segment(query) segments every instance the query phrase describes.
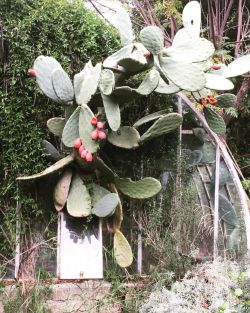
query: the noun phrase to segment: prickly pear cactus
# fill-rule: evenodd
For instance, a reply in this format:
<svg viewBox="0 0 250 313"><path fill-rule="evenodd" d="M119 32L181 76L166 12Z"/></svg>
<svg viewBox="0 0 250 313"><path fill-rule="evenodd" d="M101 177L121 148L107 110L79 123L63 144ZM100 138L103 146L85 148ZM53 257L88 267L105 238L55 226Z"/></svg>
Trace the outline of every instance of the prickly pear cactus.
<svg viewBox="0 0 250 313"><path fill-rule="evenodd" d="M50 175L60 174L54 190L54 203L57 211L66 210L73 218L86 217L93 214L108 221L114 235L114 254L118 264L122 267L128 267L133 261L131 249L126 239L120 231L123 216L122 203L117 190L131 198L142 199L153 197L161 190L161 183L155 178L147 177L135 182L130 178L121 178L100 158L101 151L105 145L113 144L120 149L138 149L146 142L174 131L182 124L183 118L174 107L170 113L168 108L142 116L137 116L130 126L126 124L122 116L124 103L127 107L132 102L139 98L143 99L156 93L163 95L173 94L184 91L198 111L203 112L209 126L215 133L223 133L227 130L222 116L227 109L233 107L236 99L233 94L226 93L218 94L217 91L226 91L235 88L230 78L250 71L249 55L241 57L227 66L211 63L214 51L213 44L204 38L200 38L201 15L200 4L196 1L191 1L183 10L183 22L184 28L178 31L170 48L165 49L163 30L155 26L149 26L142 29L139 36L141 42L123 41L124 45L121 49L105 59L102 63L92 64L91 60L85 65L82 71L74 76L73 83L58 61L49 56L40 56L35 60L33 68L29 70L30 76L35 77L39 87L49 98L64 106L65 112L64 116L49 119L47 125L50 131L62 140L62 148L59 152L48 142L44 145L48 152L57 162L42 172L28 177L17 177L19 181L40 179ZM205 135L197 130L196 135L203 147L203 151L189 152L187 163L192 166L204 161L210 153L206 151ZM223 209L223 220L227 219L224 211L229 211L230 223L235 223L235 217L226 202L220 197ZM142 79L138 86L131 86L129 78L137 74ZM95 99L102 101L102 105L96 105ZM211 156L214 160L214 150Z"/></svg>

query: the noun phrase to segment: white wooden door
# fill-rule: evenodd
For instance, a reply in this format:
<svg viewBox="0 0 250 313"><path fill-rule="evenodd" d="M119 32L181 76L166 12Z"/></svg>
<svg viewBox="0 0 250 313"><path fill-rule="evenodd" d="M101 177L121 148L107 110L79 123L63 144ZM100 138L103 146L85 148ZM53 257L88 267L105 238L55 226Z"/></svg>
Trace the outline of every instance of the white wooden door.
<svg viewBox="0 0 250 313"><path fill-rule="evenodd" d="M58 229L58 239L57 262L57 276L61 279L103 279L103 260L102 237L102 224L100 219L96 227L92 228L88 227L86 230L86 222L80 218L73 218L67 215L67 213L61 212L59 214Z"/></svg>

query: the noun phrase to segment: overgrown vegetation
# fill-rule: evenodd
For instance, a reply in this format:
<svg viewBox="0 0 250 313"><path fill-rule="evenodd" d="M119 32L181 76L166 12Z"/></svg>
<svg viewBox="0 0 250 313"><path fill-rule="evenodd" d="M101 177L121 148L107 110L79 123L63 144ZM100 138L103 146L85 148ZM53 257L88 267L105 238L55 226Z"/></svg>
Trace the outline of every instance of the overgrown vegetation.
<svg viewBox="0 0 250 313"><path fill-rule="evenodd" d="M19 173L28 174L42 170L49 162L41 146L41 140L45 138L51 140L57 147L60 143L49 135L45 126L48 118L61 113L61 107L49 100L38 91L35 82L27 77L27 70L32 64L34 59L40 54L51 55L58 59L70 75L80 71L87 60L91 58L94 63L111 53L119 44L115 32L83 7L82 1L45 0L25 1L17 0L13 1L1 0L1 22L3 26L3 40L4 50L1 54L1 62L0 75L1 79L0 100L0 118L1 122L0 135L1 140L0 187L1 230L0 235L0 244L1 258L4 254L6 263L8 259L12 258L15 244L15 235L17 187L15 180ZM27 196L20 189L20 199L22 211L22 220L23 232L38 219L43 223L44 216L41 207L33 198L37 198L36 188L32 190L33 197Z"/></svg>

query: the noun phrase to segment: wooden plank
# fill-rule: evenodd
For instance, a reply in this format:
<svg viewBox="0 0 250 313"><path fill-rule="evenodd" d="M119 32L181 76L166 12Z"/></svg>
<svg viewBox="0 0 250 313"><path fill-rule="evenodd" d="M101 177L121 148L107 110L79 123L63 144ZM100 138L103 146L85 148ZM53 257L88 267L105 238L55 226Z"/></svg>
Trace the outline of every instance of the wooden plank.
<svg viewBox="0 0 250 313"><path fill-rule="evenodd" d="M16 240L15 259L15 271L14 276L17 281L19 278L20 259L21 253L21 248L20 244L21 238L21 211L19 195L19 184L17 181L17 193L16 212Z"/></svg>
<svg viewBox="0 0 250 313"><path fill-rule="evenodd" d="M215 179L215 183L214 202L214 243L213 254L213 258L215 261L218 257L218 248L219 228L219 185L220 177L219 179L220 173L220 149L219 145L217 145L216 150L216 160Z"/></svg>
<svg viewBox="0 0 250 313"><path fill-rule="evenodd" d="M63 279L103 279L103 261L102 238L102 223L99 219L99 225L97 225L97 229L94 229L87 227L86 220L79 218L73 218L69 216L64 212L60 212L58 234L58 263L57 270L58 278Z"/></svg>

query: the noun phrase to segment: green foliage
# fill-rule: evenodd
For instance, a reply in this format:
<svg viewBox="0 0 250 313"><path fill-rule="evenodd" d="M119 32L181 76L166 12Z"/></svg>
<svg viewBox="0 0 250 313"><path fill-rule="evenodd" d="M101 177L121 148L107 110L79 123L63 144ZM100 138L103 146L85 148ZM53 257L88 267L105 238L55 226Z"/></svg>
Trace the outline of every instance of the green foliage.
<svg viewBox="0 0 250 313"><path fill-rule="evenodd" d="M31 67L34 59L39 55L50 55L56 58L61 64L70 77L83 68L83 64L91 57L94 63L105 57L118 47L118 41L114 31L85 9L80 0L73 1L63 0L30 0L26 1L18 0L1 0L1 17L4 26L5 50L5 58L0 60L2 63L0 69L1 84L0 93L0 118L2 127L0 128L1 150L0 172L1 176L0 191L1 211L1 224L8 234L8 227L13 230L15 226L16 187L15 178L20 174L29 174L40 171L48 165L48 161L41 146L41 139L50 138L45 126L49 117L58 116L63 112L60 104L49 101L36 87L35 82L26 75L27 69ZM42 212L34 201L21 193L21 204L24 222L27 216L36 216ZM6 238L1 231L0 238L0 250L5 256L12 255L14 245L10 246L9 239L16 238ZM51 140L57 146L58 144L52 135Z"/></svg>

